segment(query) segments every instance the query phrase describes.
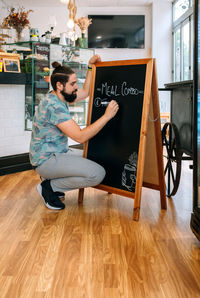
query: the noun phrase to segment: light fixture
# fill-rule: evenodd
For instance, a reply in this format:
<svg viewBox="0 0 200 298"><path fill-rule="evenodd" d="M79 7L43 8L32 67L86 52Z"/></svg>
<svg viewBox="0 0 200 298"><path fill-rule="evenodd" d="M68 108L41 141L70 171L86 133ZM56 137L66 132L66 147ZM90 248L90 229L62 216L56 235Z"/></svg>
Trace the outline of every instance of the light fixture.
<svg viewBox="0 0 200 298"><path fill-rule="evenodd" d="M76 0L71 1L73 0L69 0L67 8L68 8L69 12L69 20L67 24L67 25L69 28L73 28L75 25L76 15L77 11L77 7L75 1Z"/></svg>
<svg viewBox="0 0 200 298"><path fill-rule="evenodd" d="M60 0L62 3L67 4L67 8L69 12L69 18L67 24L67 26L69 29L67 33L67 35L72 41L76 41L78 37L76 33L76 30L75 25L78 25L81 30L81 33L85 35L86 31L88 27L92 22L92 19L88 19L87 17L82 17L78 19L76 19L77 10L76 1L74 0Z"/></svg>
<svg viewBox="0 0 200 298"><path fill-rule="evenodd" d="M69 19L67 23L67 27L71 30L68 31L68 35L72 41L75 41L77 39L77 35L75 31L76 15L77 11L77 7L75 1L76 0L60 0L62 3L67 4L67 8L69 12Z"/></svg>
<svg viewBox="0 0 200 298"><path fill-rule="evenodd" d="M67 27L71 29L73 29L75 24L72 18L70 18L67 23Z"/></svg>

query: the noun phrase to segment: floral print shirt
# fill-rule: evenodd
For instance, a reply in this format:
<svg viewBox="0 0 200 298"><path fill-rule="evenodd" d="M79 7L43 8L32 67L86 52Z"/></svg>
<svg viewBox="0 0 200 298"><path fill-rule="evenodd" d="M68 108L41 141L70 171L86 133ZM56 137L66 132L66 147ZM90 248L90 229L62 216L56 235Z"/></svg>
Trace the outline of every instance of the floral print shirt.
<svg viewBox="0 0 200 298"><path fill-rule="evenodd" d="M63 153L68 151L68 138L56 125L63 122L70 120L71 118L68 107L68 104L61 101L55 94L49 93L45 97L39 104L34 116L30 146L30 150L29 155L31 164L34 166L38 166L51 157L52 154L57 153Z"/></svg>

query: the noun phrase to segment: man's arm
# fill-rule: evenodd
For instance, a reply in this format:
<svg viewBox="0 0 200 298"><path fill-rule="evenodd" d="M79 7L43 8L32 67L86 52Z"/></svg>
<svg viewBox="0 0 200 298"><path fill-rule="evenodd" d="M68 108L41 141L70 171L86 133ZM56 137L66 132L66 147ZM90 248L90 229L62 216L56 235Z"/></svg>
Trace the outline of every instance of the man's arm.
<svg viewBox="0 0 200 298"><path fill-rule="evenodd" d="M99 118L99 119L92 124L85 128L81 129L77 123L72 119L69 120L58 124L57 127L66 135L75 141L79 143L83 143L87 141L94 136L105 126L107 122L113 118L116 114L119 108L119 107L116 101L112 100L109 104L103 116Z"/></svg>
<svg viewBox="0 0 200 298"><path fill-rule="evenodd" d="M89 95L90 84L91 80L92 72L93 71L89 70L88 69L85 81L82 89L78 90L77 94L77 98L76 98L75 102L78 102L88 97ZM96 62L101 62L101 60L100 56L96 54L92 57L91 57L87 66L91 68L93 64L98 63Z"/></svg>

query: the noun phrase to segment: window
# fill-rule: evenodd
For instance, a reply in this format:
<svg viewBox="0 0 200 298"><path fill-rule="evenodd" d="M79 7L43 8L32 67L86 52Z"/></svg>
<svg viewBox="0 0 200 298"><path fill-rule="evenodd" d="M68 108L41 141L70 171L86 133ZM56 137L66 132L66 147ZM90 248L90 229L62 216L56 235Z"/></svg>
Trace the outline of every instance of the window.
<svg viewBox="0 0 200 298"><path fill-rule="evenodd" d="M174 59L175 63L174 64L175 68L174 69L175 81L180 81L180 77L181 71L180 72L181 67L181 63L180 46L180 28L177 28L175 32L174 33Z"/></svg>
<svg viewBox="0 0 200 298"><path fill-rule="evenodd" d="M190 78L190 43L189 38L190 40L189 31L189 21L187 21L182 27L182 46L183 56L182 54L183 62L183 72L182 79L185 80L189 80Z"/></svg>
<svg viewBox="0 0 200 298"><path fill-rule="evenodd" d="M174 1L173 10L173 21L175 21L180 17L189 9L190 5L190 1L188 0L180 0L178 1Z"/></svg>
<svg viewBox="0 0 200 298"><path fill-rule="evenodd" d="M177 81L190 80L193 78L193 0L175 0L173 3L173 81Z"/></svg>

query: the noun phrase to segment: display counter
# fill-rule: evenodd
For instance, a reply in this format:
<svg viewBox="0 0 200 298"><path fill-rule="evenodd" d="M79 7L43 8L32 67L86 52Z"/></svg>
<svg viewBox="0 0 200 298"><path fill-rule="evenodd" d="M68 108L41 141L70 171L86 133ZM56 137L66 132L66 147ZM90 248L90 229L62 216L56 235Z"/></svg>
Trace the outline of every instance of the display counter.
<svg viewBox="0 0 200 298"><path fill-rule="evenodd" d="M24 119L25 105L24 97L25 98L25 83L26 78L25 74L3 73L0 76L0 140L0 175L4 175L10 173L16 172L30 168L30 164L28 160L28 155L31 132L25 131ZM15 77L23 79L17 82L17 80L11 80ZM5 80L3 85L3 80Z"/></svg>
<svg viewBox="0 0 200 298"><path fill-rule="evenodd" d="M0 84L10 84L21 85L25 85L26 83L26 74L24 73L14 73L4 72L0 72Z"/></svg>

